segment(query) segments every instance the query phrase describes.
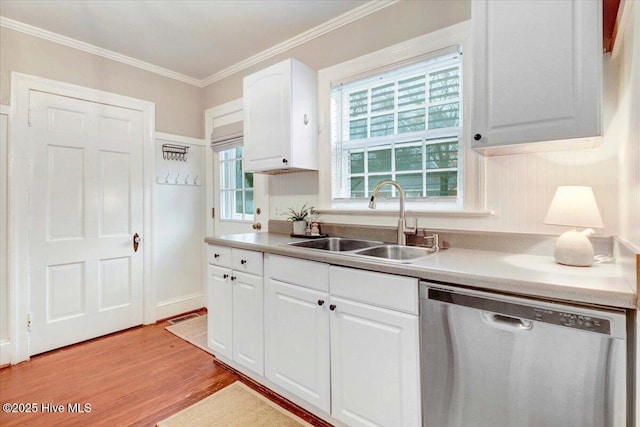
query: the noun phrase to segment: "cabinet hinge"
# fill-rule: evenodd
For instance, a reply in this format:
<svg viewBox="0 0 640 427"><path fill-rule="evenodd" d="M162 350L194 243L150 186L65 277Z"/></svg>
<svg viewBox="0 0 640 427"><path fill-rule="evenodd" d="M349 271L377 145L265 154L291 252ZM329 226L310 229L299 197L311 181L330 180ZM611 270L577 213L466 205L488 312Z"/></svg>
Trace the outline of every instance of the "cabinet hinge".
<svg viewBox="0 0 640 427"><path fill-rule="evenodd" d="M214 218L215 218L215 208L212 208L211 211L211 217Z"/></svg>
<svg viewBox="0 0 640 427"><path fill-rule="evenodd" d="M28 332L31 332L31 315L29 312L27 315L27 328Z"/></svg>
<svg viewBox="0 0 640 427"><path fill-rule="evenodd" d="M32 126L31 117L31 109L28 109L28 126L30 127Z"/></svg>

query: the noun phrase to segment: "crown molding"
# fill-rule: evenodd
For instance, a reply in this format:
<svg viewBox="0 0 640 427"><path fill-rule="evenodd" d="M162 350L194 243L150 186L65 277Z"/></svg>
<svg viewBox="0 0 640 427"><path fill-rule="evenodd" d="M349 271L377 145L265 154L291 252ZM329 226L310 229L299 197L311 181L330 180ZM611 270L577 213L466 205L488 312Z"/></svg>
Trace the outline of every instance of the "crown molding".
<svg viewBox="0 0 640 427"><path fill-rule="evenodd" d="M240 71L295 47L310 41L332 31L380 10L385 8L398 2L400 0L373 0L365 4L311 29L294 37L220 71L206 78L201 81L202 86L204 87L230 76Z"/></svg>
<svg viewBox="0 0 640 427"><path fill-rule="evenodd" d="M83 51L176 80L201 88L207 86L295 47L310 41L341 27L385 8L398 2L400 0L373 0L309 30L222 70L206 78L201 80L164 68L106 49L14 20L0 16L0 26Z"/></svg>
<svg viewBox="0 0 640 427"><path fill-rule="evenodd" d="M46 30L17 21L0 16L0 26L27 34L56 43L60 44L125 64L192 85L203 88L202 81L140 60L109 50Z"/></svg>

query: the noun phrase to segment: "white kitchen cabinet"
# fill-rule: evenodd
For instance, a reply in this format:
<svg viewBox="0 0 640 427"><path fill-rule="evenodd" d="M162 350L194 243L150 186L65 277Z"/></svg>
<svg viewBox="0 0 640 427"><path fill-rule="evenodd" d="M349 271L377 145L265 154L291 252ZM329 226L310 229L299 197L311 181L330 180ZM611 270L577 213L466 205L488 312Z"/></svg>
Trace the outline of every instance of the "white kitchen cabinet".
<svg viewBox="0 0 640 427"><path fill-rule="evenodd" d="M233 271L231 278L233 290L233 360L259 374L264 375L264 345L263 316L263 277L259 276Z"/></svg>
<svg viewBox="0 0 640 427"><path fill-rule="evenodd" d="M208 346L215 354L223 356L261 375L264 373L263 284L263 261L261 252L250 251L209 245L207 249L208 269L207 281L208 319Z"/></svg>
<svg viewBox="0 0 640 427"><path fill-rule="evenodd" d="M243 81L244 121L244 170L250 172L277 173L300 170L317 170L318 166L317 134L318 130L317 115L317 75L316 71L294 59L288 59L245 77Z"/></svg>
<svg viewBox="0 0 640 427"><path fill-rule="evenodd" d="M230 280L231 274L231 269L207 265L207 305L208 313L207 317L208 329L207 346L213 351L230 359L232 358L232 288Z"/></svg>
<svg viewBox="0 0 640 427"><path fill-rule="evenodd" d="M333 296L333 285L349 285L343 281L361 274L360 283L372 278L384 284L385 277L395 281L398 277L379 273L364 272L332 266L330 271L332 295L330 299L331 365L332 416L350 426L419 426L421 422L419 351L419 322L417 314L392 310ZM402 278L416 287L411 293L418 292L416 279Z"/></svg>
<svg viewBox="0 0 640 427"><path fill-rule="evenodd" d="M328 290L329 282L329 268L327 264L267 254L265 264L266 285L265 306L265 376L271 381L326 412L330 414L330 367Z"/></svg>
<svg viewBox="0 0 640 427"><path fill-rule="evenodd" d="M476 0L471 2L473 34L473 90L470 128L473 148L487 155L498 155L536 151L593 147L600 143L602 134L601 113L602 91L602 1L579 1L573 0L539 1L533 0L509 1Z"/></svg>
<svg viewBox="0 0 640 427"><path fill-rule="evenodd" d="M267 313L265 374L271 381L326 412L330 413L330 384L329 327L328 294L285 283L267 279L266 309Z"/></svg>
<svg viewBox="0 0 640 427"><path fill-rule="evenodd" d="M419 426L421 419L418 318L418 286L417 279L333 266L327 264L268 254L266 258L265 332L266 336L265 372L269 380L331 415L336 419L353 426Z"/></svg>

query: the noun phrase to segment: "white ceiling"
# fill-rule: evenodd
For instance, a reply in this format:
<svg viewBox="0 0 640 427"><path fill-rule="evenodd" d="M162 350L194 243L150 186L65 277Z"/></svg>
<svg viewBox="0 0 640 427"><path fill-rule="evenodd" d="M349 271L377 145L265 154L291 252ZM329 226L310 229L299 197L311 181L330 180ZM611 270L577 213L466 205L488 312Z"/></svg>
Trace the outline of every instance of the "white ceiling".
<svg viewBox="0 0 640 427"><path fill-rule="evenodd" d="M289 44L318 35L327 29L339 26L386 6L394 1L330 0L201 0L197 1L91 0L0 0L0 24L55 40L57 35L61 35L59 42L78 41L105 51L113 57L126 57L168 70L190 82L207 83L251 64L251 59L277 52L278 46ZM37 29L46 30L39 35Z"/></svg>

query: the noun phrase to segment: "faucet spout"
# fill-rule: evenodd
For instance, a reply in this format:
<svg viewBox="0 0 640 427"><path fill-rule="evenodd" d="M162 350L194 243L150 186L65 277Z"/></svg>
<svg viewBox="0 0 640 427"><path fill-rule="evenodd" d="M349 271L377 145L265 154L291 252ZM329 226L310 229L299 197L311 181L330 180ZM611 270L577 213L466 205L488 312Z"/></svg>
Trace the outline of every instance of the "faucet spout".
<svg viewBox="0 0 640 427"><path fill-rule="evenodd" d="M406 245L406 234L415 234L417 230L417 227L408 227L406 223L405 214L405 194L404 190L400 184L393 180L384 180L379 182L373 190L369 204L369 208L374 209L376 208L376 202L378 194L381 188L386 185L390 185L396 188L399 193L399 217L398 224L397 243L400 245Z"/></svg>

